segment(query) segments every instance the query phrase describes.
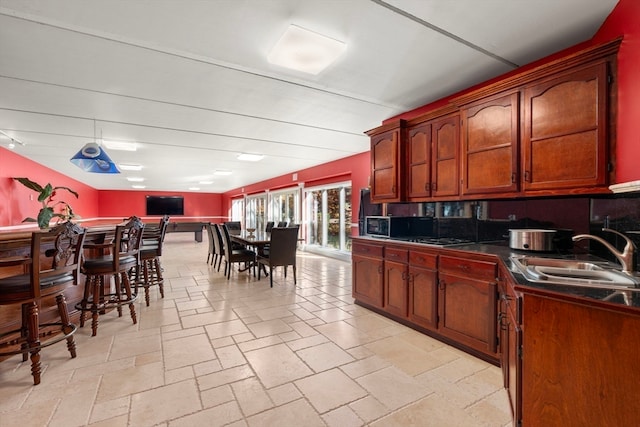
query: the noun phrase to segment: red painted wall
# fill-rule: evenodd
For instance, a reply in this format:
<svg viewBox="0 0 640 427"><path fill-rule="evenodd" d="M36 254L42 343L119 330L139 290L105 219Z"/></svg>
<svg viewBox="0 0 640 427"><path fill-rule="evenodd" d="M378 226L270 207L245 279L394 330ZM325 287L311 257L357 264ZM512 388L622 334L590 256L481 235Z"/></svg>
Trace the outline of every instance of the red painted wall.
<svg viewBox="0 0 640 427"><path fill-rule="evenodd" d="M623 40L618 55L618 106L616 170L616 178L617 182L640 180L640 169L637 164L640 153L640 134L638 130L638 118L640 118L640 80L638 76L640 69L640 0L620 0L591 41L597 44L623 36Z"/></svg>
<svg viewBox="0 0 640 427"><path fill-rule="evenodd" d="M131 215L136 215L142 217L146 216L146 195L161 196L184 196L184 216L175 216L171 218L172 221L189 220L195 217L200 218L204 218L212 222L217 222L216 219L222 215L221 198L221 194L215 193L191 193L169 192L145 191L106 191L102 190L98 192L99 214L100 217L127 217Z"/></svg>
<svg viewBox="0 0 640 427"><path fill-rule="evenodd" d="M42 206L37 200L37 194L11 178L16 177L26 177L44 186L48 183L54 186L63 186L71 188L79 194L78 199L64 190L60 190L57 199L66 201L73 209L75 214L83 218L94 218L98 216L98 193L95 189L25 158L7 149L0 147L0 195L2 202L0 206L0 226L19 225L25 217L35 218Z"/></svg>
<svg viewBox="0 0 640 427"><path fill-rule="evenodd" d="M382 123L387 123L399 118L410 119L424 113L446 105L451 99L493 82L518 73L544 63L591 46L607 42L620 37L624 37L618 55L618 111L616 157L617 164L616 175L616 182L620 183L628 181L640 180L640 170L637 166L637 160L640 155L640 134L637 130L636 122L640 114L640 80L637 75L640 68L640 0L620 0L619 2L592 39L569 48L495 78L418 108L388 119Z"/></svg>
<svg viewBox="0 0 640 427"><path fill-rule="evenodd" d="M344 181L351 180L353 195L358 194L360 189L368 186L370 170L370 154L369 151L310 168L297 171L227 192L222 195L223 212L228 215L230 211L232 199L261 192L292 187L297 187L299 183L304 183L305 187L310 187ZM359 201L356 196L352 201L352 212L357 213L359 209ZM296 182L291 178L294 173L298 174ZM357 217L352 220L357 221Z"/></svg>

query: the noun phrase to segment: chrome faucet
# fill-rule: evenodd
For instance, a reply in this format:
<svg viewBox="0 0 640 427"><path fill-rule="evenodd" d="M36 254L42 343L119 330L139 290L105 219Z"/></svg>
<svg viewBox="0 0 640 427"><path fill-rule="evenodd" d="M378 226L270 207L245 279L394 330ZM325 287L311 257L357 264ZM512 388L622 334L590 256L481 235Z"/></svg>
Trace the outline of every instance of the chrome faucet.
<svg viewBox="0 0 640 427"><path fill-rule="evenodd" d="M621 252L611 244L602 238L601 237L587 234L580 234L572 237L572 241L577 241L585 239L591 239L597 241L603 245L618 259L622 266L622 271L625 273L630 274L634 272L633 267L633 263L634 253L636 249L634 242L625 235L615 230L607 228L603 228L602 230L616 234L622 237L626 242L625 246L622 252Z"/></svg>

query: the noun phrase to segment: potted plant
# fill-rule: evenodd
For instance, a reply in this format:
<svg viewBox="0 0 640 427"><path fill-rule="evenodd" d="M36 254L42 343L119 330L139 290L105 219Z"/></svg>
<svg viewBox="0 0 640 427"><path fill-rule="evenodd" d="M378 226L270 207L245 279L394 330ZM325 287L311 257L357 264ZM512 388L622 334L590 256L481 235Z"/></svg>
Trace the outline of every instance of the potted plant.
<svg viewBox="0 0 640 427"><path fill-rule="evenodd" d="M42 203L42 207L39 212L37 219L30 217L25 218L22 222L37 222L40 229L47 229L53 217L58 218L58 222L63 221L68 221L76 217L71 207L67 202L60 200L54 200L58 190L66 190L78 199L78 193L67 187L59 186L54 187L48 182L44 187L37 183L27 178L13 178L30 189L38 192L38 201Z"/></svg>

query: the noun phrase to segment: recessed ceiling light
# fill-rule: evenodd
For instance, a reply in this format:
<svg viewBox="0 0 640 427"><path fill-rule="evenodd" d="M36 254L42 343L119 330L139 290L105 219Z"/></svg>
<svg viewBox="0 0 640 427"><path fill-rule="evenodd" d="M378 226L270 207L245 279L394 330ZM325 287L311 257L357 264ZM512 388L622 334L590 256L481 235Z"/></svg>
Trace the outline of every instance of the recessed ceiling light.
<svg viewBox="0 0 640 427"><path fill-rule="evenodd" d="M228 170L216 170L214 173L214 175L224 176L233 174L232 173L232 171Z"/></svg>
<svg viewBox="0 0 640 427"><path fill-rule="evenodd" d="M189 187L188 189L192 191L197 191L201 189L198 187Z"/></svg>
<svg viewBox="0 0 640 427"><path fill-rule="evenodd" d="M208 185L213 184L213 181L200 181L199 184L204 185Z"/></svg>
<svg viewBox="0 0 640 427"><path fill-rule="evenodd" d="M268 55L267 58L270 63L303 72L313 74L317 74L336 60L346 50L346 44L342 42L300 27L295 25L290 25Z"/></svg>
<svg viewBox="0 0 640 427"><path fill-rule="evenodd" d="M103 144L108 148L112 150L131 151L136 151L137 149L136 144L131 142L130 142L104 140L103 139Z"/></svg>
<svg viewBox="0 0 640 427"><path fill-rule="evenodd" d="M243 154L238 155L237 159L239 160L246 161L259 161L263 159L264 155L241 153Z"/></svg>
<svg viewBox="0 0 640 427"><path fill-rule="evenodd" d="M142 177L127 177L126 179L131 182L143 182L145 179Z"/></svg>
<svg viewBox="0 0 640 427"><path fill-rule="evenodd" d="M147 187L144 185L132 185L132 188L137 189L143 189Z"/></svg>
<svg viewBox="0 0 640 427"><path fill-rule="evenodd" d="M121 170L132 171L138 171L142 170L143 166L138 164L128 164L120 163L119 166Z"/></svg>

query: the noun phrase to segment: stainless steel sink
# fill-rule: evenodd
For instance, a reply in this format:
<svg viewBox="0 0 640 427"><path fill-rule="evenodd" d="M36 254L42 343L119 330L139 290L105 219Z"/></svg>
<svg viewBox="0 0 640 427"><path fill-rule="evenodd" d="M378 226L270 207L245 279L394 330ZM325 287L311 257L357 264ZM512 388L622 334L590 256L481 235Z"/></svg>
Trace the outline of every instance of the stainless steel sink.
<svg viewBox="0 0 640 427"><path fill-rule="evenodd" d="M634 290L640 283L639 279L614 268L607 262L600 263L575 260L526 256L512 256L511 260L515 268L524 275L527 280L539 283L555 284L625 290Z"/></svg>

